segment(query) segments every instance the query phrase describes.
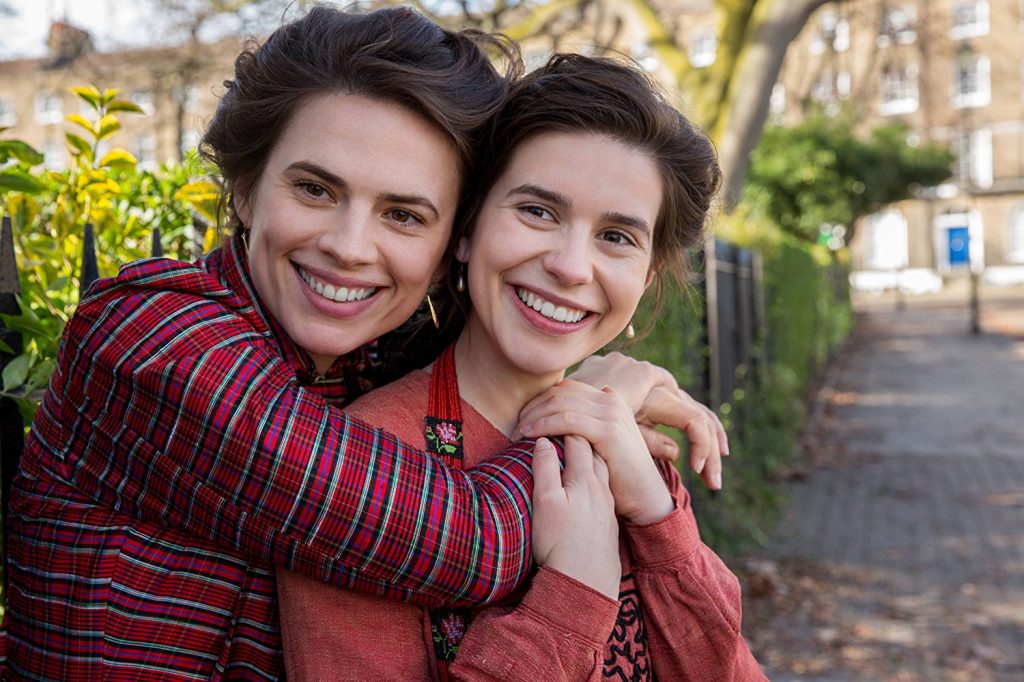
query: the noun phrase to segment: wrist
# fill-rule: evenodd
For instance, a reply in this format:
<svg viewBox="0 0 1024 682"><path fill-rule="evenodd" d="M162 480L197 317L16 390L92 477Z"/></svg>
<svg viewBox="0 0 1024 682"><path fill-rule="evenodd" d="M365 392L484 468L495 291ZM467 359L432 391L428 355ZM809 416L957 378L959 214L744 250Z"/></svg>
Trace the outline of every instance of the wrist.
<svg viewBox="0 0 1024 682"><path fill-rule="evenodd" d="M624 515L624 519L629 523L635 525L646 525L659 522L671 514L675 509L675 501L663 485L659 485L657 492L649 496L645 496L644 504Z"/></svg>

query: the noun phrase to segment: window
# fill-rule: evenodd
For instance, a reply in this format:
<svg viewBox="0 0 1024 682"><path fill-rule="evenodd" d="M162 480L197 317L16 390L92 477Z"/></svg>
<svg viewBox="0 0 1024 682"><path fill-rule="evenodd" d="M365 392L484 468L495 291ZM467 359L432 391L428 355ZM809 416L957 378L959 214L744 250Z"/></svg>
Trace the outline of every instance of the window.
<svg viewBox="0 0 1024 682"><path fill-rule="evenodd" d="M877 40L878 47L884 47L894 44L913 44L916 40L916 10L913 6L889 7L884 12Z"/></svg>
<svg viewBox="0 0 1024 682"><path fill-rule="evenodd" d="M815 27L810 49L813 54L820 54L828 50L836 52L846 51L850 45L849 25L846 19L833 12L821 12Z"/></svg>
<svg viewBox="0 0 1024 682"><path fill-rule="evenodd" d="M128 99L140 107L145 115L152 115L155 111L155 106L153 94L147 90L137 90L130 93Z"/></svg>
<svg viewBox="0 0 1024 682"><path fill-rule="evenodd" d="M975 54L970 47L961 46L955 59L955 70L953 104L955 108L979 107L988 105L991 100L990 69L990 60L984 55Z"/></svg>
<svg viewBox="0 0 1024 682"><path fill-rule="evenodd" d="M1007 260L1011 262L1024 262L1024 202L1018 202L1011 211L1010 218Z"/></svg>
<svg viewBox="0 0 1024 682"><path fill-rule="evenodd" d="M193 128L187 128L182 132L181 141L181 146L180 153L183 158L190 152L197 149L201 140L201 137L198 131Z"/></svg>
<svg viewBox="0 0 1024 682"><path fill-rule="evenodd" d="M44 165L46 169L56 171L63 170L67 164L64 144L61 140L51 139L45 143L42 150L44 158Z"/></svg>
<svg viewBox="0 0 1024 682"><path fill-rule="evenodd" d="M35 99L35 116L37 123L45 125L59 123L63 121L63 103L60 94L49 92L41 92L36 94Z"/></svg>
<svg viewBox="0 0 1024 682"><path fill-rule="evenodd" d="M133 144L133 150L140 167L151 170L155 167L157 162L156 153L156 139L154 135L150 134L144 134L136 137Z"/></svg>
<svg viewBox="0 0 1024 682"><path fill-rule="evenodd" d="M896 209L889 209L867 216L865 223L867 230L865 257L865 268L877 270L892 270L904 268L908 265L908 222L902 212Z"/></svg>
<svg viewBox="0 0 1024 682"><path fill-rule="evenodd" d="M775 117L780 117L784 114L786 105L786 94L785 85L778 81L773 87L771 92L769 104L770 110L770 114Z"/></svg>
<svg viewBox="0 0 1024 682"><path fill-rule="evenodd" d="M882 72L881 93L881 100L879 111L882 115L897 115L911 113L918 109L917 65L907 65L905 66L889 66Z"/></svg>
<svg viewBox="0 0 1024 682"><path fill-rule="evenodd" d="M715 62L717 49L717 36L714 29L705 29L695 33L691 39L688 48L688 57L692 66L696 68L701 68L709 66Z"/></svg>
<svg viewBox="0 0 1024 682"><path fill-rule="evenodd" d="M13 126L17 123L17 119L14 102L6 99L0 99L0 127L9 127Z"/></svg>
<svg viewBox="0 0 1024 682"><path fill-rule="evenodd" d="M957 172L960 183L969 187L984 189L991 187L993 183L992 143L992 134L990 129L981 129L972 131L961 131L957 138Z"/></svg>
<svg viewBox="0 0 1024 682"><path fill-rule="evenodd" d="M838 112L837 104L840 100L847 99L851 92L851 82L850 73L843 71L835 72L830 69L826 69L820 72L811 89L810 96L813 101L826 106L826 113L833 114Z"/></svg>
<svg viewBox="0 0 1024 682"><path fill-rule="evenodd" d="M958 2L953 5L952 12L952 24L950 35L956 39L962 39L983 36L989 34L989 6L986 0L975 0L966 2Z"/></svg>

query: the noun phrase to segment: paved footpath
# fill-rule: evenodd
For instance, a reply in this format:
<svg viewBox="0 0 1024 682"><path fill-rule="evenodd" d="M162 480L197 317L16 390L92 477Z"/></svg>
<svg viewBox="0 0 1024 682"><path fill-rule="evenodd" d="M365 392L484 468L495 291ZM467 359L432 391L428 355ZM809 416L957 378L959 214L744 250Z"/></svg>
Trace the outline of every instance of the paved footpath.
<svg viewBox="0 0 1024 682"><path fill-rule="evenodd" d="M900 312L893 297L859 300L859 326L830 373L805 443L812 461L796 482L788 484L789 500L782 523L766 551L769 586L747 600L760 632L748 632L755 651L773 680L857 681L880 680L1024 681L1024 288L982 291L982 336L970 336L964 291L908 300Z"/></svg>

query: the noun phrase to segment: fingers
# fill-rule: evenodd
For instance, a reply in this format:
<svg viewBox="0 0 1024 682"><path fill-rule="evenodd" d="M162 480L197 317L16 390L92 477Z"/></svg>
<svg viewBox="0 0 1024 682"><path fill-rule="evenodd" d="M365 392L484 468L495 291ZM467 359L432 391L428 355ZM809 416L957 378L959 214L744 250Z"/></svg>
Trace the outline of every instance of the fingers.
<svg viewBox="0 0 1024 682"><path fill-rule="evenodd" d="M594 456L590 444L582 438L570 435L565 437L565 458L564 485L568 485L572 481L582 480L589 476L593 476L594 469L593 462Z"/></svg>
<svg viewBox="0 0 1024 682"><path fill-rule="evenodd" d="M679 447L672 437L658 431L653 427L642 424L638 425L647 447L652 456L659 459L671 462L677 461L680 455Z"/></svg>
<svg viewBox="0 0 1024 682"><path fill-rule="evenodd" d="M602 458L594 456L593 458L593 467L595 475L602 488L609 489L610 494L610 476L609 469L606 462Z"/></svg>
<svg viewBox="0 0 1024 682"><path fill-rule="evenodd" d="M552 443L547 438L540 438L534 448L533 468L534 484L534 500L538 499L543 496L562 494L562 484L557 453Z"/></svg>

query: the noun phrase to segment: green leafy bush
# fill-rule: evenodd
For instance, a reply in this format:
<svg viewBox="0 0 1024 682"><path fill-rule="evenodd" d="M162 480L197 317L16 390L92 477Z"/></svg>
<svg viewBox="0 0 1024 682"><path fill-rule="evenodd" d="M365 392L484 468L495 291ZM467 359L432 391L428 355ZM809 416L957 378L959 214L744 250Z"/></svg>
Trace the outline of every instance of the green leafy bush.
<svg viewBox="0 0 1024 682"><path fill-rule="evenodd" d="M15 399L29 422L52 372L60 335L79 298L84 225L91 222L95 232L97 262L100 276L113 276L121 264L150 255L153 228L160 228L168 256L191 257L190 236L194 214L214 221L217 186L201 179L205 172L194 155L182 166L163 167L154 172L139 169L135 158L126 150L115 147L102 152L121 127L118 115L142 113L138 106L118 96L118 90L87 87L71 89L86 105L92 116L73 114L66 117L71 129L65 135L71 161L67 169L59 171L40 169L44 157L21 140L0 140L0 211L11 216L21 284L20 316L2 316L5 327L22 333L24 350L4 367L2 394Z"/></svg>

